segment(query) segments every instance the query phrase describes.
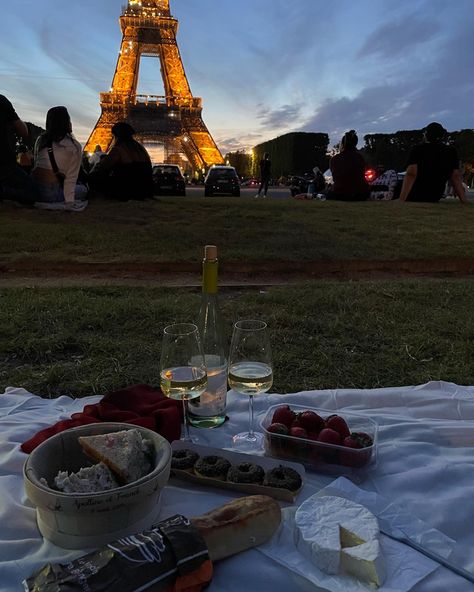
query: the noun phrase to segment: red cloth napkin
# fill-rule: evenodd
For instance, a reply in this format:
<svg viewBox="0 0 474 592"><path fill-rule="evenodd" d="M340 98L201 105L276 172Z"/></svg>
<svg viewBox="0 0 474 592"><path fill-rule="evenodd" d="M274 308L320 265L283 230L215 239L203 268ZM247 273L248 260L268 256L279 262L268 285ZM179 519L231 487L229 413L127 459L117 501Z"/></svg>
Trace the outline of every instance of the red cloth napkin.
<svg viewBox="0 0 474 592"><path fill-rule="evenodd" d="M133 424L153 430L160 434L170 442L179 439L181 434L182 410L181 402L166 398L160 390L155 390L147 385L137 385L106 394L99 403L86 405L82 412L73 414L70 419L60 421L53 425L40 431L36 435L21 445L21 450L26 453L30 453L40 444L51 436L67 429L93 423L104 422L121 422Z"/></svg>

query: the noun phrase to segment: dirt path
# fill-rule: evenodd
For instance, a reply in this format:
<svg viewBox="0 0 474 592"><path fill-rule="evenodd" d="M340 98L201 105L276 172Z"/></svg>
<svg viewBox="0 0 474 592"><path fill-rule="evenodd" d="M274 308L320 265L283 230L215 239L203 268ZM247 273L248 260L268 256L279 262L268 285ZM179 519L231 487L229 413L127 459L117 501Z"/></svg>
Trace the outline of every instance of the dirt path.
<svg viewBox="0 0 474 592"><path fill-rule="evenodd" d="M474 275L474 258L467 259L403 260L376 261L370 260L320 261L266 261L245 263L239 262L228 262L220 267L220 285L270 285L322 278L345 279L381 279L407 277L468 277ZM156 262L112 262L92 263L50 262L26 260L21 260L10 264L0 264L0 286L43 285L103 285L132 284L194 286L200 283L200 266L194 263Z"/></svg>

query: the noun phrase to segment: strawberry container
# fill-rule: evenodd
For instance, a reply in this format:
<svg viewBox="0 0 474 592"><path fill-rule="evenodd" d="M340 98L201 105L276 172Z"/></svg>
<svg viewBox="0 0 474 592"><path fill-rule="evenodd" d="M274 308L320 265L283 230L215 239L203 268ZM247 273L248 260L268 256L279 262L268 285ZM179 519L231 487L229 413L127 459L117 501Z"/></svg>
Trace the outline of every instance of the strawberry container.
<svg viewBox="0 0 474 592"><path fill-rule="evenodd" d="M311 433L307 430L293 429L298 436L273 432L271 427L276 409L286 405L271 405L260 424L264 437L265 455L299 462L309 469L336 475L349 475L375 465L377 458L377 439L378 427L376 422L368 417L357 413L334 410L328 410L298 405L289 405L291 411L294 415L294 426L299 427L298 417L305 412L311 412L316 414L326 422L330 416L336 415L343 418L349 429L350 434L359 434L363 436L354 437L365 447L355 448L342 444L344 437L340 435L341 443L334 443L319 441L318 437L331 436L330 432L322 435L321 430L327 427L321 424ZM340 420L333 419L328 425L340 428ZM354 438L350 436L350 441L353 442Z"/></svg>

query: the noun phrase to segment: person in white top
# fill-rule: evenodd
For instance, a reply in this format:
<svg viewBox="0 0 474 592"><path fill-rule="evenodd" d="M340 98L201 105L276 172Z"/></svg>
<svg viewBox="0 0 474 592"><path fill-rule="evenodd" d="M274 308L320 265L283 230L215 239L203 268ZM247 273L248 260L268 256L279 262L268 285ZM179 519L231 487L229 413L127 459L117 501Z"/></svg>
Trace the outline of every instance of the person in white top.
<svg viewBox="0 0 474 592"><path fill-rule="evenodd" d="M47 114L46 121L46 131L39 136L35 145L34 169L32 175L36 182L41 196L40 201L34 205L44 209L54 209L76 211L83 211L87 205L85 198L87 193L87 187L82 184L77 184L78 177L82 162L82 147L72 134L72 126L70 117L66 107L58 106L50 109Z"/></svg>

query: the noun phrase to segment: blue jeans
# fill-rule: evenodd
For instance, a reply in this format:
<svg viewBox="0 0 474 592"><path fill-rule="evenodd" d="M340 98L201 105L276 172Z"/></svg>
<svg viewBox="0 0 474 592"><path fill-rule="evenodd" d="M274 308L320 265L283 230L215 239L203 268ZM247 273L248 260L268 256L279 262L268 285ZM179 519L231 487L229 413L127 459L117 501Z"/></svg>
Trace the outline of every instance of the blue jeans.
<svg viewBox="0 0 474 592"><path fill-rule="evenodd" d="M4 199L10 199L26 205L32 205L41 198L36 184L32 178L20 167L17 165L14 171L4 179L0 179L0 196Z"/></svg>
<svg viewBox="0 0 474 592"><path fill-rule="evenodd" d="M64 194L62 186L57 183L41 183L37 182L37 186L40 194L37 201L51 203L64 203ZM82 184L76 184L75 193L75 200L85 200L87 195L88 190L86 186Z"/></svg>

